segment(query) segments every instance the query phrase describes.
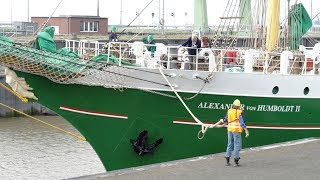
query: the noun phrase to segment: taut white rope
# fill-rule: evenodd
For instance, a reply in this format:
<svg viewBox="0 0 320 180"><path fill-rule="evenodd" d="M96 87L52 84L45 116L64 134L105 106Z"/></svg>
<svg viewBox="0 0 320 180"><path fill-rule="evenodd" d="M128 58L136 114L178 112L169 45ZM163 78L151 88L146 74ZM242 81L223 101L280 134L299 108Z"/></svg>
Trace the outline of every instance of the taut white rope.
<svg viewBox="0 0 320 180"><path fill-rule="evenodd" d="M185 108L196 122L201 125L201 129L198 133L198 138L201 139L203 138L208 128L212 128L216 126L212 125L209 125L205 124L196 117L188 107L180 96L169 81L168 80L164 74L161 68L158 68L160 73L161 73L162 76L168 84L177 97L183 105ZM202 133L202 136L199 135Z"/></svg>

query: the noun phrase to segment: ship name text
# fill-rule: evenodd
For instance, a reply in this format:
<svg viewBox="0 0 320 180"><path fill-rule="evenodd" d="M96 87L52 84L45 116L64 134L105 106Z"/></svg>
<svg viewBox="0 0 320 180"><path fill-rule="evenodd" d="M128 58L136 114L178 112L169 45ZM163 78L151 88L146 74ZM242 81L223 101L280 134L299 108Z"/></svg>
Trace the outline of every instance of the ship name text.
<svg viewBox="0 0 320 180"><path fill-rule="evenodd" d="M243 104L242 103L240 109L248 111L267 112L300 112L301 109L300 106L290 105L265 105L263 104L251 106ZM212 102L201 102L198 106L199 109L208 109L225 110L230 109L232 106L232 104L228 104Z"/></svg>

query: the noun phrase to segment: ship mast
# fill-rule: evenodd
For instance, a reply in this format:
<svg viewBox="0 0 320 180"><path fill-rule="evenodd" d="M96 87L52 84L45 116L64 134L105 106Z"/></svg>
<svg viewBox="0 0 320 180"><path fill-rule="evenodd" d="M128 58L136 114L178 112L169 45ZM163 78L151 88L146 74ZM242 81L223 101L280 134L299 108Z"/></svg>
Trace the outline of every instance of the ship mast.
<svg viewBox="0 0 320 180"><path fill-rule="evenodd" d="M202 32L207 33L209 30L208 24L207 11L207 5L206 0L194 0L194 29L201 30Z"/></svg>

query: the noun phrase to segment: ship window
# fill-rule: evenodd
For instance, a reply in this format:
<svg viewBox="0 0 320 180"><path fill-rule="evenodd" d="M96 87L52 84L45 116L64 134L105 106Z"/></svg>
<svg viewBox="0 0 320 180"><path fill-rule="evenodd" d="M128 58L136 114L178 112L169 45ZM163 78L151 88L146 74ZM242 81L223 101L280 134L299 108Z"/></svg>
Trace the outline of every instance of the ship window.
<svg viewBox="0 0 320 180"><path fill-rule="evenodd" d="M276 86L272 89L272 93L275 94L277 94L279 92L279 88L280 87Z"/></svg>
<svg viewBox="0 0 320 180"><path fill-rule="evenodd" d="M307 95L309 92L309 87L305 87L304 90L304 95Z"/></svg>

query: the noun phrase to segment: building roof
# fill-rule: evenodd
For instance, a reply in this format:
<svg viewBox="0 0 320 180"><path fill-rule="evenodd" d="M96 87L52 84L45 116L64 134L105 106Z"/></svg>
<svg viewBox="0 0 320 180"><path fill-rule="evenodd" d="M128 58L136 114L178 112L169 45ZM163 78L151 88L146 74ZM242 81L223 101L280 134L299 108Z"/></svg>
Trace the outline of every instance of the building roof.
<svg viewBox="0 0 320 180"><path fill-rule="evenodd" d="M50 17L53 18L85 18L100 19L108 19L105 17L96 16L84 15L62 15L55 17ZM50 18L48 17L42 16L39 16L35 17L30 17L33 18Z"/></svg>

